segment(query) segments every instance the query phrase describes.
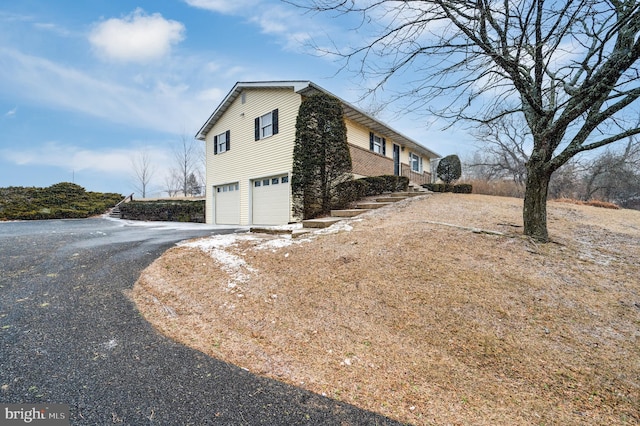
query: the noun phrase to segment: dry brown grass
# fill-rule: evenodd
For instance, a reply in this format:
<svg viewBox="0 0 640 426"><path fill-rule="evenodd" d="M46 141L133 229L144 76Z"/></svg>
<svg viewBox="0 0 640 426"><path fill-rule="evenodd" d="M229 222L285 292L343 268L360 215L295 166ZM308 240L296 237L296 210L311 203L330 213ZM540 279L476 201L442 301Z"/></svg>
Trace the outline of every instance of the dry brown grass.
<svg viewBox="0 0 640 426"><path fill-rule="evenodd" d="M524 186L516 184L513 180L492 180L472 179L464 182L472 185L473 189L473 193L478 194L491 195L509 197L524 198Z"/></svg>
<svg viewBox="0 0 640 426"><path fill-rule="evenodd" d="M134 288L133 297L144 314L160 331L185 344L255 372L413 424L529 425L534 424L640 424L640 212L555 203L549 205L549 229L554 242L543 246L521 236L521 200L478 195L436 194L402 202L365 215L348 231L314 237L309 241L277 249L258 248L268 239L241 241L225 250L243 258L247 264L226 272L216 260L200 250L174 247L147 269Z"/></svg>
<svg viewBox="0 0 640 426"><path fill-rule="evenodd" d="M562 198L551 200L557 202L561 202L573 204L583 205L603 208L614 209L619 209L620 207L616 204L604 201L598 200L591 200L585 201L572 199Z"/></svg>

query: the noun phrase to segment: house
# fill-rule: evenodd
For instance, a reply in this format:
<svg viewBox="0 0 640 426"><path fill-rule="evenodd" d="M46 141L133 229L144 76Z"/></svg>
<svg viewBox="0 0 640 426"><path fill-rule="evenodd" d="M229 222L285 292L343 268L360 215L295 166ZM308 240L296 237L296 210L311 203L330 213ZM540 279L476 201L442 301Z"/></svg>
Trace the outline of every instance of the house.
<svg viewBox="0 0 640 426"><path fill-rule="evenodd" d="M336 97L310 81L266 81L262 82L238 82L197 133L196 138L206 142L206 222L211 224L274 225L284 224L297 220L292 215L290 183L292 170L296 119L299 107L304 97L320 91ZM415 141L401 134L350 104L341 100L343 105L354 176L403 175L416 184L431 182L430 160L440 157Z"/></svg>

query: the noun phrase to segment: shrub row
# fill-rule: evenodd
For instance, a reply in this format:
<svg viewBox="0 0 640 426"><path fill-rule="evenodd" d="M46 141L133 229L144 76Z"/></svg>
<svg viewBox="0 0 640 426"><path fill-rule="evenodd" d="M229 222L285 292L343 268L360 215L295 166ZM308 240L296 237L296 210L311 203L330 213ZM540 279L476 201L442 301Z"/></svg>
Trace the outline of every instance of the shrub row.
<svg viewBox="0 0 640 426"><path fill-rule="evenodd" d="M472 193L473 188L471 184L454 184L456 185L440 183L433 184L432 182L428 184L423 184L422 187L429 190L433 192L444 192L463 193L468 194Z"/></svg>
<svg viewBox="0 0 640 426"><path fill-rule="evenodd" d="M366 177L341 183L336 188L336 195L332 203L332 208L337 209L348 207L351 203L359 200L365 197L379 195L386 192L391 192L406 191L409 183L409 179L403 176L387 175L372 177Z"/></svg>
<svg viewBox="0 0 640 426"><path fill-rule="evenodd" d="M192 201L184 200L177 200L175 201L134 201L120 205L121 218L125 219L151 221L168 221L205 223L205 200Z"/></svg>
<svg viewBox="0 0 640 426"><path fill-rule="evenodd" d="M84 218L103 213L123 199L122 195L114 193L106 193L88 192L82 187L73 183L63 182L46 188L26 187L16 187L0 188L0 220L30 220L53 219Z"/></svg>

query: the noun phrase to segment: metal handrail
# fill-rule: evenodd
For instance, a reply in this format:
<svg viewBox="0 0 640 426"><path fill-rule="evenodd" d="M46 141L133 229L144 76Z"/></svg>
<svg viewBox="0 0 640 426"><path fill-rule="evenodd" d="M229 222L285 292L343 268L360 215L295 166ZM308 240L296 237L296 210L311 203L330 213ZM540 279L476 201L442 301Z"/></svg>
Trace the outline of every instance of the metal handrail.
<svg viewBox="0 0 640 426"><path fill-rule="evenodd" d="M133 200L133 197L134 193L131 193L131 194L127 196L122 200L115 205L114 208L119 206L122 204Z"/></svg>

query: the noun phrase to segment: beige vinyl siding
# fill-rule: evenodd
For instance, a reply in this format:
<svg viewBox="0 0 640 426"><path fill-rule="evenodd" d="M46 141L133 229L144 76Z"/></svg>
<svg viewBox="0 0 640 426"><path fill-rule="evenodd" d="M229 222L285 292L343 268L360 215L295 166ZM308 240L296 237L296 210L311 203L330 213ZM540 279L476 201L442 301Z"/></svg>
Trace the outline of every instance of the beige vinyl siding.
<svg viewBox="0 0 640 426"><path fill-rule="evenodd" d="M239 182L240 194L240 225L249 225L251 221L250 201L251 197L251 179L287 173L291 173L296 118L301 101L301 97L290 89L261 89L246 89L243 96L238 97L206 136L207 152L207 205L212 206L212 186L231 182ZM278 108L278 134L256 141L254 139L254 119L259 117ZM214 156L213 140L215 135L220 134L230 129L230 150ZM208 207L207 222L213 224L213 212Z"/></svg>
<svg viewBox="0 0 640 426"><path fill-rule="evenodd" d="M347 138L349 143L370 151L370 129L346 118L345 122L347 127ZM386 140L385 158L393 158L393 145L395 142L390 138L383 134L373 133L383 138ZM401 161L406 163L408 160L408 152L401 152ZM397 144L401 146L403 145Z"/></svg>
<svg viewBox="0 0 640 426"><path fill-rule="evenodd" d="M347 135L348 143L352 144L367 150L370 150L370 129L346 118ZM400 154L400 161L401 163L410 165L409 153L412 152L406 147L403 151L403 146L385 135L377 134L377 135L385 138L386 144L385 157L393 159L393 147L394 143L401 147ZM430 159L423 155L414 151L414 153L422 157L423 165L424 172L430 172Z"/></svg>
<svg viewBox="0 0 640 426"><path fill-rule="evenodd" d="M369 129L353 121L346 119L345 122L347 129L347 137L348 143L352 144L361 148L368 150L370 149L370 136L369 138L370 131Z"/></svg>

